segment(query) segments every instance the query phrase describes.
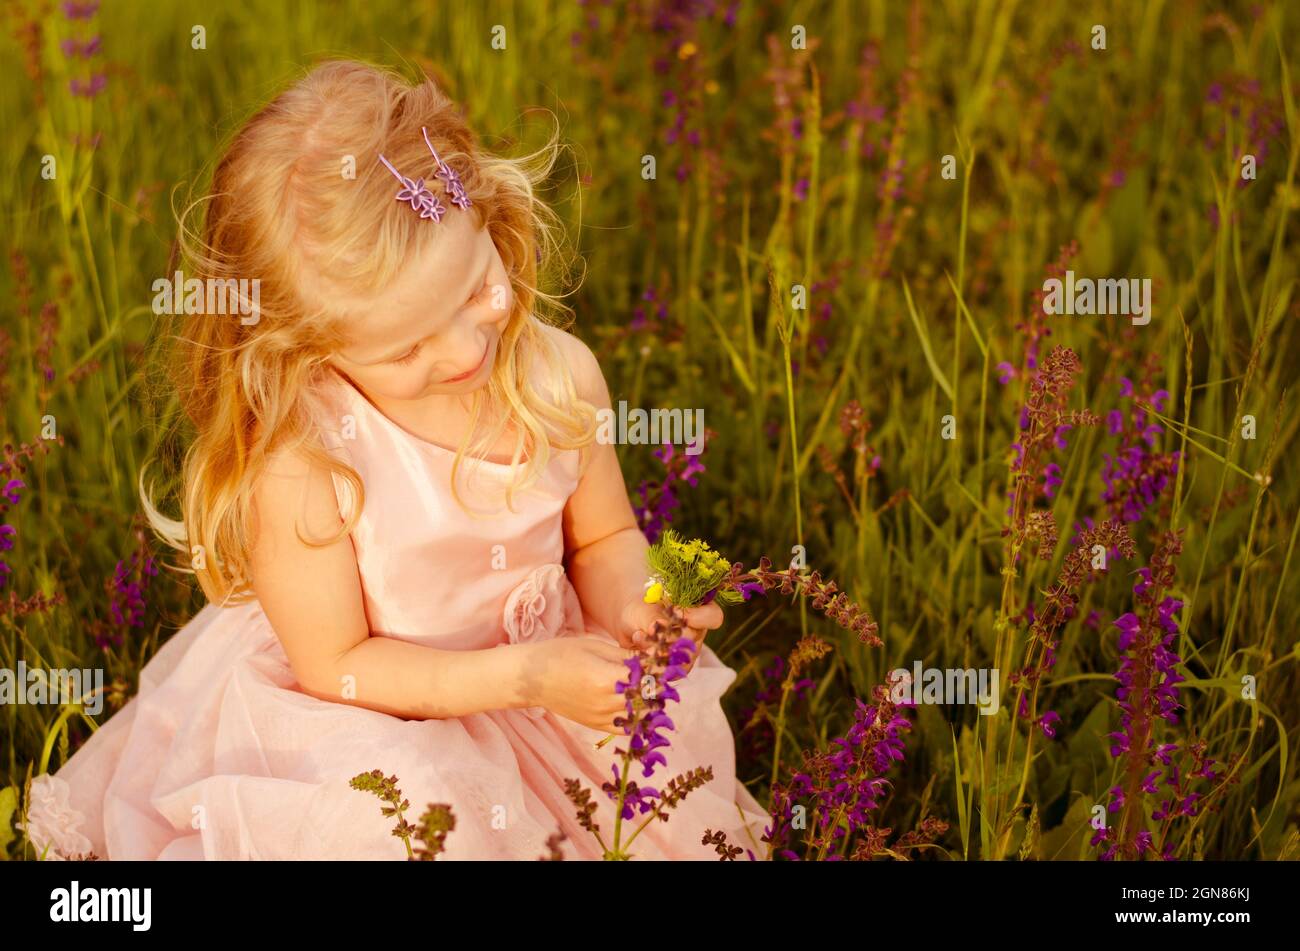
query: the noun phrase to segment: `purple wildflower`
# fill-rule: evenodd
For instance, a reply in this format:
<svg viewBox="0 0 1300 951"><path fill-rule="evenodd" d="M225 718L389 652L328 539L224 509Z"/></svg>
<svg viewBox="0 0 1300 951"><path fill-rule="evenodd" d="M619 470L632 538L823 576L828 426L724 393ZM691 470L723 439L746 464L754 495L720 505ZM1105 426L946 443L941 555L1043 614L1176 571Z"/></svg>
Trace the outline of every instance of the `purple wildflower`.
<svg viewBox="0 0 1300 951"><path fill-rule="evenodd" d="M118 561L113 576L106 585L109 595L109 613L112 624L105 630L101 624L95 635L98 646L106 650L111 646L118 646L122 644L125 631L143 626L147 605L145 596L150 579L158 575L158 567L154 558L144 553L146 549L142 547L133 552L129 561Z"/></svg>
<svg viewBox="0 0 1300 951"><path fill-rule="evenodd" d="M1113 623L1119 631L1120 668L1115 675L1121 718L1121 730L1111 733L1111 755L1119 760L1120 782L1111 789L1110 811L1120 813L1120 820L1092 836L1093 846L1106 846L1101 859L1137 859L1154 850L1170 859L1172 842L1162 841L1160 849L1146 825L1145 800L1159 794L1161 781L1175 794L1159 801L1150 817L1157 822L1196 814L1202 794L1185 788L1185 775L1201 778L1214 774L1202 740L1185 748L1193 763L1190 772L1173 759L1180 751L1179 744L1158 741L1159 720L1177 724L1180 705L1176 686L1185 679L1176 670L1181 661L1172 644L1180 632L1176 615L1184 605L1180 600L1166 593L1175 581L1174 561L1182 549L1181 532L1163 532L1147 568L1141 569L1133 590L1140 610L1122 615ZM1165 823L1158 835L1167 837L1170 828Z"/></svg>
<svg viewBox="0 0 1300 951"><path fill-rule="evenodd" d="M102 41L100 36L96 34L80 40L74 37L65 38L60 45L63 55L70 59L76 57L87 61L98 55L101 49ZM107 75L101 72L93 72L87 77L73 77L69 80L68 87L72 97L94 98L107 87ZM80 3L69 0L61 5L66 19L74 21L82 20L88 21L96 15L99 5L98 0Z"/></svg>
<svg viewBox="0 0 1300 951"><path fill-rule="evenodd" d="M641 529L649 542L654 543L671 521L673 510L680 504L676 494L677 487L682 481L693 487L698 485L697 474L708 471L700 460L704 450L695 454L683 452L678 453L672 444L666 442L663 446L653 451L652 456L664 464L665 472L661 481L643 480L637 488L639 499L634 505L634 511ZM706 429L703 442L705 448L713 432Z"/></svg>
<svg viewBox="0 0 1300 951"><path fill-rule="evenodd" d="M1180 461L1179 452L1161 453L1153 451L1164 428L1150 418L1136 399L1128 412L1118 409L1110 411L1106 418L1107 431L1112 435L1120 437L1120 446L1116 454L1103 453L1102 479L1104 486L1102 497L1112 515L1130 523L1137 523L1171 485ZM1168 391L1160 389L1151 394L1147 402L1158 411L1169 397ZM1135 391L1134 384L1126 377L1121 377L1121 398L1131 398Z"/></svg>
<svg viewBox="0 0 1300 951"><path fill-rule="evenodd" d="M886 687L878 686L874 692L875 703L869 706L857 699L853 722L843 737L834 739L827 751L803 751L803 770L795 774L788 783L773 786L773 823L764 832L763 840L771 845L773 852L788 858L799 858L792 848L794 806L801 800L811 800L807 850L818 858L838 860L847 837L868 830L872 811L877 809L890 783L884 777L904 756L903 730L910 729L910 721L897 714Z"/></svg>
<svg viewBox="0 0 1300 951"><path fill-rule="evenodd" d="M784 682L787 674L785 658L778 654L760 675L760 687L755 693L752 703L741 711L739 720L741 724L739 735L741 759L755 761L762 753L771 749L775 736L770 710L779 707L784 689ZM815 683L813 679L802 676L795 676L786 704L789 712L795 710ZM763 585L759 582L743 583L742 588L757 586L757 593L763 593Z"/></svg>
<svg viewBox="0 0 1300 951"><path fill-rule="evenodd" d="M1043 488L1044 494L1047 498L1055 498L1056 490L1064 483L1060 476L1061 470L1059 466L1055 463L1048 463L1043 472L1044 484Z"/></svg>
<svg viewBox="0 0 1300 951"><path fill-rule="evenodd" d="M639 785L630 775L635 764L640 764L643 779L651 777L657 767L668 765L664 752L671 744L666 734L675 726L664 710L668 701L681 701L673 683L683 677L697 647L692 637L682 635L686 628L683 611L675 606L651 624L648 633L652 646L624 661L628 673L627 680L615 683L615 690L624 697L625 714L614 721L626 737L626 747L614 750L619 760L611 766L613 781L604 783L601 788L613 800L618 817L611 842L606 845L590 816L596 808L579 780L565 781L566 794L579 810L578 821L596 836L606 849L606 858L623 859L631 857L626 849L653 819L668 820L667 811L713 778L712 767L700 767L670 779L662 789ZM621 823L639 814L650 816L634 831L625 836Z"/></svg>
<svg viewBox="0 0 1300 951"><path fill-rule="evenodd" d="M99 7L99 0L88 0L88 2L74 2L74 0L66 0L62 5L62 10L65 17L70 20L87 20L94 17Z"/></svg>

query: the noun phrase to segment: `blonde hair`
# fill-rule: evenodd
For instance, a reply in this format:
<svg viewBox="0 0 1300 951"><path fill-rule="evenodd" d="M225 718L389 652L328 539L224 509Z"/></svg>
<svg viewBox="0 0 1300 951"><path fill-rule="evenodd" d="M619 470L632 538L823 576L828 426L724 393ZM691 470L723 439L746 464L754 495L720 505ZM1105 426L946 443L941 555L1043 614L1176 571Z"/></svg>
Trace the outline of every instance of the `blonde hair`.
<svg viewBox="0 0 1300 951"><path fill-rule="evenodd" d="M273 454L292 449L347 481L355 500L338 535L311 545L331 544L353 529L365 499L359 473L325 449L313 407L331 353L345 345L346 314L331 308L328 292L313 300L301 289L339 283L363 291L382 287L433 239L438 225L393 199L398 184L377 158L380 152L412 179L434 165L420 130L425 127L442 161L455 168L473 205L468 211L448 206L448 214L475 214L479 227L486 225L510 277L515 297L490 380L473 397L471 436L489 419L471 450L486 452L513 422L517 433L507 504L541 477L553 449L578 449L582 466L595 433L595 408L578 398L571 374L535 310L570 310L536 285L543 259L568 276L562 224L536 192L556 164L558 132L540 150L518 158L502 158L483 150L453 102L428 78L412 84L389 70L351 61L329 61L312 69L257 112L232 136L212 174L210 192L180 212L179 252L193 276L205 279L260 278L259 315L253 322L201 314L176 317L180 333L160 336L168 402L180 405L159 442L159 457L179 467L180 522L165 516L151 502L141 473L140 493L149 522L168 545L196 556L190 564L207 597L217 603L238 603L252 598L248 558L253 490ZM470 442L468 435L456 453L451 486L463 508L455 479ZM355 160L355 176L345 176L343 162ZM202 216L197 235L189 220Z"/></svg>

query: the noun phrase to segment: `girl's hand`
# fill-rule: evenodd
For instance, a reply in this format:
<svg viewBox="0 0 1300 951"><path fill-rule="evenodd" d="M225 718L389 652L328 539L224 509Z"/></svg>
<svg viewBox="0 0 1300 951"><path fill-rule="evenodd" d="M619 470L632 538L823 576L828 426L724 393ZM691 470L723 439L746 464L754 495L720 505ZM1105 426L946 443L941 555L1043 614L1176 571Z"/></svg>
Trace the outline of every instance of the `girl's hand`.
<svg viewBox="0 0 1300 951"><path fill-rule="evenodd" d="M637 601L628 604L623 613L622 627L626 634L619 637L620 643L626 643L639 650L643 650L649 647L648 632L654 620L665 616L662 604ZM683 613L687 626L683 633L693 639L697 646L687 670L692 669L700 654L708 630L718 629L723 621L723 613L720 606L712 602L708 604L685 609Z"/></svg>
<svg viewBox="0 0 1300 951"><path fill-rule="evenodd" d="M573 635L517 646L521 653L521 696L524 706L541 706L556 714L593 729L608 733L621 732L613 720L626 713L625 700L615 689L616 682L628 680L629 672L623 661L634 656L635 651L612 644L607 638L591 635Z"/></svg>

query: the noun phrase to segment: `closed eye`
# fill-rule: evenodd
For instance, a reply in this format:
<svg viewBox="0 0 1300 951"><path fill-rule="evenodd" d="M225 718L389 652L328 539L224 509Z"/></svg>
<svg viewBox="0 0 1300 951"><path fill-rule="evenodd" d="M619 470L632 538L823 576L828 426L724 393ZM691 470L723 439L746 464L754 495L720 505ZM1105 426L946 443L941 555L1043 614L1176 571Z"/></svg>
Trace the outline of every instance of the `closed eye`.
<svg viewBox="0 0 1300 951"><path fill-rule="evenodd" d="M415 344L405 355L389 360L389 363L396 365L405 365L413 362L422 350L423 342ZM491 289L491 285L486 275L482 286L470 299L468 303L475 302L487 296Z"/></svg>
<svg viewBox="0 0 1300 951"><path fill-rule="evenodd" d="M401 365L407 364L413 361L420 352L423 344L418 342L408 353L398 358L391 360L390 363Z"/></svg>

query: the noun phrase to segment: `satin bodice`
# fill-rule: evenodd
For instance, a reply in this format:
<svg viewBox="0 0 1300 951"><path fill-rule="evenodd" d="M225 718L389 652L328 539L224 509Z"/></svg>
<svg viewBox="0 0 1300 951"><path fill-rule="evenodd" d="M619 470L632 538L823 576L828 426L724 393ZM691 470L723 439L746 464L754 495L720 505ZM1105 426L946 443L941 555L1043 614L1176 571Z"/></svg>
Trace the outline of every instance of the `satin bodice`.
<svg viewBox="0 0 1300 951"><path fill-rule="evenodd" d="M548 619L581 623L572 616L577 600L564 572L563 508L578 484L578 450L553 450L546 470L534 486L515 495L512 511L506 507L504 488L512 475L510 465L464 458L457 478L465 508L451 494L451 474L455 451L415 436L386 416L348 380L331 370L317 393L318 419L326 449L358 471L364 487L364 502L352 537L371 632L443 649L480 649L520 639L548 609ZM346 516L354 502L348 481L336 473L333 479L341 516Z"/></svg>

